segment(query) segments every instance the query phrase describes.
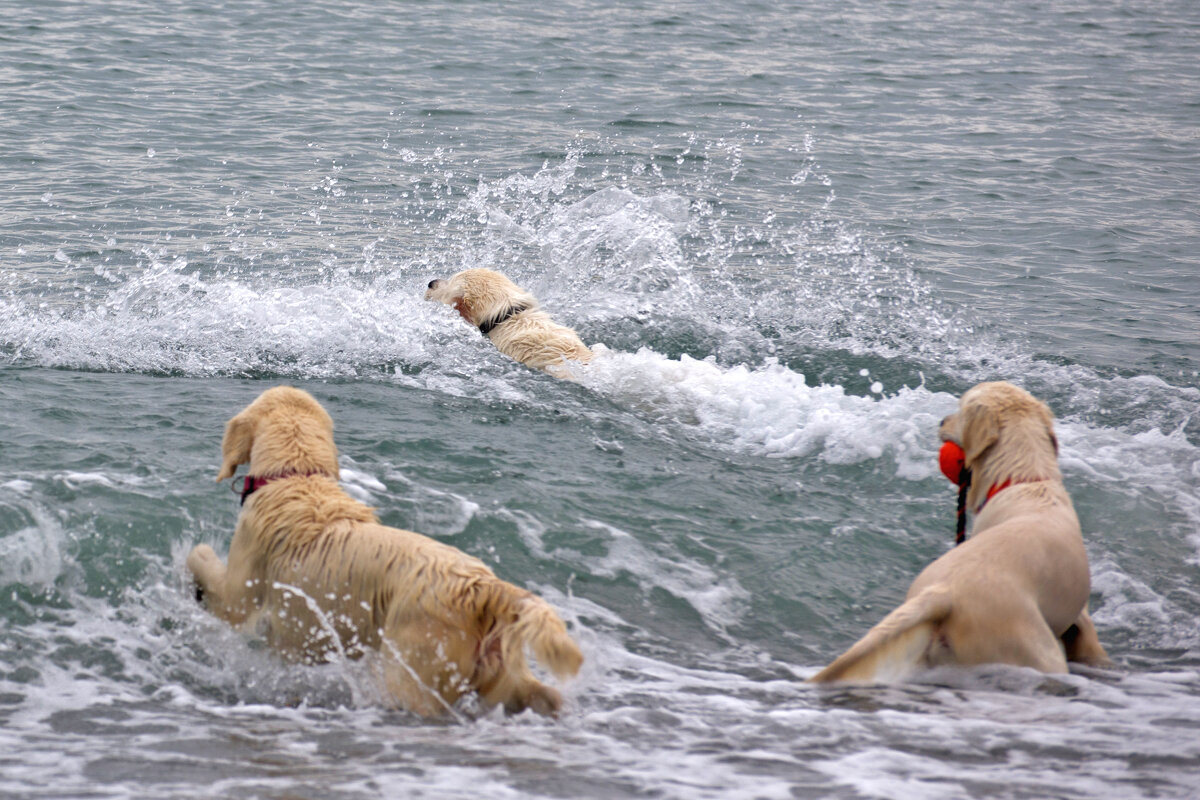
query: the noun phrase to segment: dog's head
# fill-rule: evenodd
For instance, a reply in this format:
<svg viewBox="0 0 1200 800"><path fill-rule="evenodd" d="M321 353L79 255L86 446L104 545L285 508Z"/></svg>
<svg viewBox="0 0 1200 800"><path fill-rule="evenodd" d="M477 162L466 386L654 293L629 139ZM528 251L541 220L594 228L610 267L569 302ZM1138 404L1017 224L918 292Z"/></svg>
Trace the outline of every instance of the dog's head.
<svg viewBox="0 0 1200 800"><path fill-rule="evenodd" d="M222 443L222 465L216 480L221 481L233 476L238 465L249 462L251 474L264 477L296 472L307 474L318 473L338 478L337 450L333 438L333 422L321 405L308 393L292 387L282 386L266 390L252 403L227 422Z"/></svg>
<svg viewBox="0 0 1200 800"><path fill-rule="evenodd" d="M463 318L475 326L484 326L488 323L504 318L515 310L536 308L537 302L533 295L519 287L503 274L488 269L476 268L459 272L447 279L434 279L429 282L424 298L454 306Z"/></svg>
<svg viewBox="0 0 1200 800"><path fill-rule="evenodd" d="M963 449L963 466L975 472L986 471L989 480L1021 479L1035 480L1059 477L1057 462L1058 445L1053 426L1053 415L1047 406L1027 392L1009 383L1000 381L980 383L969 390L960 399L959 410L943 419L939 429L940 440L957 443Z"/></svg>

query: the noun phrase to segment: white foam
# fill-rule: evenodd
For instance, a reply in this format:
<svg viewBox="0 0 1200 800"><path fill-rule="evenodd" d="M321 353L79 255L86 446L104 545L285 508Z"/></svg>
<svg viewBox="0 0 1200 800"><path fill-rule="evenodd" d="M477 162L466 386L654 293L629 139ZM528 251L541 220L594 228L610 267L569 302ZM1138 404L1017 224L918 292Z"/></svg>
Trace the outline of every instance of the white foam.
<svg viewBox="0 0 1200 800"><path fill-rule="evenodd" d="M37 506L24 505L24 509L34 520L35 524L20 529L0 539L0 586L18 583L33 587L50 587L63 571L64 565L62 550L65 540L65 533L60 522Z"/></svg>
<svg viewBox="0 0 1200 800"><path fill-rule="evenodd" d="M889 396L875 397L848 395L842 386L809 386L803 376L770 359L761 368L719 366L713 359L697 360L684 355L673 360L645 348L633 354L613 352L598 346L596 359L580 374L580 382L620 402L662 420L697 426L710 440L726 441L742 448L777 457L802 457L816 454L828 463L849 464L891 456L902 477L916 480L928 477L936 470L937 426L939 419L957 406L951 395L904 387Z"/></svg>
<svg viewBox="0 0 1200 800"><path fill-rule="evenodd" d="M472 265L499 268L532 291L554 315L565 314L568 320L604 320L667 310L686 315L701 296L694 277L694 263L686 254L682 239L693 223L689 198L672 191L641 191L609 183L594 185L579 174L579 155L571 152L561 164L544 167L533 176L515 175L496 181L482 182L463 205L463 212L487 225L484 245L464 256L463 261ZM529 269L530 251L536 252L535 269Z"/></svg>
<svg viewBox="0 0 1200 800"><path fill-rule="evenodd" d="M374 503L372 492L387 492L387 486L371 474L355 468L348 465L355 463L348 456L342 455L339 459L339 480L342 487L346 492L360 502L370 505Z"/></svg>
<svg viewBox="0 0 1200 800"><path fill-rule="evenodd" d="M648 593L655 588L661 588L687 601L708 624L719 630L738 622L745 610L750 594L730 575L719 576L711 569L693 560L681 560L677 551L670 557L659 555L627 532L602 522L584 519L583 525L608 536L608 551L605 557L587 559L588 572L593 575L613 577L624 574L634 577L643 591Z"/></svg>
<svg viewBox="0 0 1200 800"><path fill-rule="evenodd" d="M1196 628L1193 616L1170 599L1154 589L1150 584L1118 565L1110 555L1091 560L1091 591L1100 596L1100 602L1090 612L1097 627L1111 635L1118 630L1136 639L1140 646L1170 649L1181 648L1195 648L1200 646L1200 632Z"/></svg>
<svg viewBox="0 0 1200 800"><path fill-rule="evenodd" d="M480 510L480 505L456 493L436 489L416 483L395 468L386 468L385 475L388 480L402 484L411 496L406 501L414 518L414 528L428 536L451 536L461 533Z"/></svg>
<svg viewBox="0 0 1200 800"><path fill-rule="evenodd" d="M564 562L580 566L590 575L614 578L627 575L635 580L642 591L648 594L655 589L662 589L688 602L708 625L721 632L739 620L746 609L749 593L730 575L718 575L713 569L692 559L682 559L677 551L670 557L661 555L629 533L606 523L585 518L580 520L581 525L606 537L607 551L604 556L586 556L568 549L546 550L543 539L545 526L530 514L520 511L502 510L498 515L512 520L526 545L539 558Z"/></svg>
<svg viewBox="0 0 1200 800"><path fill-rule="evenodd" d="M548 264L583 265L593 262L599 251L612 252L623 267L605 282L607 289L635 290L653 292L679 287L680 278L688 272L679 238L688 221L688 202L672 192L642 197L625 188L606 187L571 205L556 208L535 235L542 248L543 261Z"/></svg>
<svg viewBox="0 0 1200 800"><path fill-rule="evenodd" d="M1166 432L1156 428L1131 431L1070 421L1060 421L1056 426L1060 443L1060 462L1068 485L1082 477L1092 484L1102 486L1106 492L1127 497L1128 501L1143 504L1152 500L1181 515L1186 522L1172 524L1164 517L1153 535L1189 540L1192 544L1194 554L1187 563L1200 565L1200 487L1195 478L1200 471L1200 448L1188 440L1181 426Z"/></svg>
<svg viewBox="0 0 1200 800"><path fill-rule="evenodd" d="M59 478L64 484L71 488L76 488L86 485L98 485L111 488L116 485L112 479L106 474L100 473L67 472L60 475Z"/></svg>
<svg viewBox="0 0 1200 800"><path fill-rule="evenodd" d="M230 276L202 279L170 265L161 265L123 281L97 303L64 309L35 307L18 300L0 301L0 340L12 346L15 358L47 365L120 371L175 372L191 375L241 374L252 371L271 371L317 378L352 376L390 364L424 363L439 346L437 326L424 324L430 316L414 285L397 287L387 278L372 282L341 275L328 283L295 284L292 278L262 274L251 280Z"/></svg>

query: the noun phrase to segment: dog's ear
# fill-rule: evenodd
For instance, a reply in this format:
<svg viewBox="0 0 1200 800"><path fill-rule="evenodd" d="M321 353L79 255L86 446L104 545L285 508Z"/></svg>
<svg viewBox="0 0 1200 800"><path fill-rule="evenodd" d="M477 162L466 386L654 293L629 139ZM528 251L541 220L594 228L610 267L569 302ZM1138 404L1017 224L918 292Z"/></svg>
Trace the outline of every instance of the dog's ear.
<svg viewBox="0 0 1200 800"><path fill-rule="evenodd" d="M222 442L222 465L216 479L219 482L233 476L238 465L249 461L255 428L255 421L242 413L230 419L226 426Z"/></svg>
<svg viewBox="0 0 1200 800"><path fill-rule="evenodd" d="M962 425L961 436L963 448L965 453L964 464L967 468L971 468L977 459L999 438L999 420L995 409L983 402L970 402L962 408Z"/></svg>
<svg viewBox="0 0 1200 800"><path fill-rule="evenodd" d="M1056 458L1059 453L1059 446L1056 434L1054 428L1054 415L1049 406L1039 400L1037 403L1038 407L1039 415L1045 427L1047 435L1052 446Z"/></svg>

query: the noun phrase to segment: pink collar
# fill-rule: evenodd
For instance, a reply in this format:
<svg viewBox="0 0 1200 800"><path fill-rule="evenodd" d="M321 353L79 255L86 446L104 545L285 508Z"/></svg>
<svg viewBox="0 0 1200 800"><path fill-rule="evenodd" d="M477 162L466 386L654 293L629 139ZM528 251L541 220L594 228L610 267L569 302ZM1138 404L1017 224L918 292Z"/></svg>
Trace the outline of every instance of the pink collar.
<svg viewBox="0 0 1200 800"><path fill-rule="evenodd" d="M280 479L298 476L304 476L321 475L324 473L312 472L306 472L288 471L277 475L267 476L245 476L241 493L241 500L240 504L243 505L248 497L259 489L272 482ZM233 491L237 492L236 484Z"/></svg>

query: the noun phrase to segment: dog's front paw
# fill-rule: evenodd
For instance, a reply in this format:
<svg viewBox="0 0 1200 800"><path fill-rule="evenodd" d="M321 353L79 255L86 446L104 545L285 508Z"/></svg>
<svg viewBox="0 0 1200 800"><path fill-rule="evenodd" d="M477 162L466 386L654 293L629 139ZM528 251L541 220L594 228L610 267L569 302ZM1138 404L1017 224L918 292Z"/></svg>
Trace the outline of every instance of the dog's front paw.
<svg viewBox="0 0 1200 800"><path fill-rule="evenodd" d="M221 566L219 558L213 549L207 545L197 545L188 555L186 565L191 574L193 581L195 600L199 603L204 603L206 592L205 586L215 577L214 572Z"/></svg>
<svg viewBox="0 0 1200 800"><path fill-rule="evenodd" d="M211 565L220 561L213 549L209 545L203 544L195 546L187 557L186 564L193 575L197 575Z"/></svg>

